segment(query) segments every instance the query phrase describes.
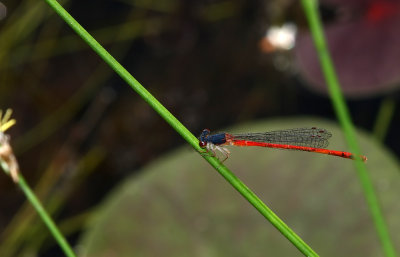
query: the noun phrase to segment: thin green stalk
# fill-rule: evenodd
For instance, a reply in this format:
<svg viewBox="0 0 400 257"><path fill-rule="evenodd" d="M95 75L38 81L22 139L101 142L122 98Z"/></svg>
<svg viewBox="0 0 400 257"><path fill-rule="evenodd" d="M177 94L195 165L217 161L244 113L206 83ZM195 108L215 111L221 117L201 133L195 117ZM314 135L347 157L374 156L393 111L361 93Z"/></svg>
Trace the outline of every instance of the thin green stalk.
<svg viewBox="0 0 400 257"><path fill-rule="evenodd" d="M47 213L40 202L30 188L23 177L20 174L19 179L19 183L18 183L20 187L25 194L26 196L38 213L43 221L46 225L64 252L66 256L71 257L76 257L76 256L69 244L62 234L58 229L56 225L49 215Z"/></svg>
<svg viewBox="0 0 400 257"><path fill-rule="evenodd" d="M317 0L302 0L302 4L308 20L311 32L318 55L320 60L320 64L327 83L334 109L337 117L340 122L344 132L346 140L349 146L350 150L358 156L360 155L360 148L357 141L354 127L352 123L348 109L345 103L329 52L327 46L322 27L320 18L318 14ZM393 257L396 256L395 250L391 241L387 227L381 211L377 197L374 190L373 185L365 166L361 160L356 160L355 164L360 182L362 186L367 203L373 219L377 233L380 239L385 255Z"/></svg>
<svg viewBox="0 0 400 257"><path fill-rule="evenodd" d="M0 165L5 173L10 176L13 180L21 189L25 194L27 198L31 203L43 221L50 231L53 236L59 244L61 248L64 252L66 256L71 257L76 257L70 246L67 241L60 232L55 224L38 199L25 181L22 175L19 174L19 170L18 165L9 142L9 138L4 133L6 130L16 123L15 119L11 119L12 109L7 109L3 117L2 109L0 112Z"/></svg>
<svg viewBox="0 0 400 257"><path fill-rule="evenodd" d="M18 185L24 193L43 221L50 231L51 233L58 243L65 255L69 257L76 257L76 256L71 247L67 241L59 230L54 222L43 207L43 206L28 185L22 175L19 175ZM4 171L8 174L10 173L8 165L1 161L0 163Z"/></svg>
<svg viewBox="0 0 400 257"><path fill-rule="evenodd" d="M197 138L192 134L157 100L123 67L81 26L73 18L57 1L53 0L45 0L54 10L86 43L118 74L163 118L196 150L201 153L204 150L199 147ZM267 219L306 256L319 256L297 235L276 215L245 185L228 169L223 165L214 157L203 155L206 160L245 198Z"/></svg>
<svg viewBox="0 0 400 257"><path fill-rule="evenodd" d="M393 117L396 106L396 102L393 98L389 97L386 97L381 104L373 130L373 133L378 141L383 142L386 136L388 129L388 128Z"/></svg>

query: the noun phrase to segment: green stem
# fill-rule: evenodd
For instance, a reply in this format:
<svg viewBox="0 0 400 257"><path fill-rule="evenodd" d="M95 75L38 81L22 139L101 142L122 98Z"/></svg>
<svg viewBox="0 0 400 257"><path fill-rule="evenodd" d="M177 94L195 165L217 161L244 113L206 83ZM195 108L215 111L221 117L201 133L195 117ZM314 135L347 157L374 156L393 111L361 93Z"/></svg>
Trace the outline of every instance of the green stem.
<svg viewBox="0 0 400 257"><path fill-rule="evenodd" d="M198 139L192 134L157 100L123 67L78 23L73 18L56 0L45 0L54 10L102 59L118 74L125 80L128 85L129 85L170 125L195 149L199 152L203 151L198 144ZM241 194L266 218L287 238L303 253L307 256L319 256L277 216L246 186L228 169L223 165L214 157L203 155L206 160Z"/></svg>
<svg viewBox="0 0 400 257"><path fill-rule="evenodd" d="M39 215L43 221L50 231L53 236L56 240L67 257L73 257L77 257L76 256L71 247L67 241L58 229L54 222L43 207L39 200L32 191L26 182L22 175L19 175L19 182L17 183ZM0 163L5 173L8 174L10 173L8 166L6 163L0 160Z"/></svg>
<svg viewBox="0 0 400 257"><path fill-rule="evenodd" d="M345 137L351 151L358 156L360 155L360 149L357 141L354 127L352 123L348 109L345 102L327 46L323 32L320 18L318 14L317 0L302 0L302 4L307 17L314 42L319 58L321 67L326 80L336 115L344 131ZM373 185L365 166L360 160L356 160L355 164L358 176L361 183L368 206L373 218L376 229L382 245L384 253L388 256L394 257L396 254L384 219L381 211L377 197L375 193Z"/></svg>
<svg viewBox="0 0 400 257"><path fill-rule="evenodd" d="M292 230L268 207L239 179L225 166L215 157L203 156L235 189L248 201L274 226L299 250L306 256L320 256L309 246Z"/></svg>
<svg viewBox="0 0 400 257"><path fill-rule="evenodd" d="M388 129L389 126L394 114L394 112L396 108L396 103L394 99L390 97L386 97L381 104L374 127L373 132L376 138L379 142L383 142L386 136Z"/></svg>
<svg viewBox="0 0 400 257"><path fill-rule="evenodd" d="M25 194L28 199L36 210L39 215L50 231L64 252L66 256L71 257L76 257L76 256L69 244L62 234L61 234L56 225L43 207L42 205L23 178L20 174L19 179L19 183L18 183L20 187Z"/></svg>

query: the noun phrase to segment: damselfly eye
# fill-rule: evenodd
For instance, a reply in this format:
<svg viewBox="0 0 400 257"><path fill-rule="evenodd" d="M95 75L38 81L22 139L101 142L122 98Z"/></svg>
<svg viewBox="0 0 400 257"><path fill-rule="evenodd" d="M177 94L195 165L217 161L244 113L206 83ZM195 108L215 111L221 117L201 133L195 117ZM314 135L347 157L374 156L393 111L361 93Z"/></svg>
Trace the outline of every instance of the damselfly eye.
<svg viewBox="0 0 400 257"><path fill-rule="evenodd" d="M207 143L203 141L199 141L199 146L202 148L206 147Z"/></svg>

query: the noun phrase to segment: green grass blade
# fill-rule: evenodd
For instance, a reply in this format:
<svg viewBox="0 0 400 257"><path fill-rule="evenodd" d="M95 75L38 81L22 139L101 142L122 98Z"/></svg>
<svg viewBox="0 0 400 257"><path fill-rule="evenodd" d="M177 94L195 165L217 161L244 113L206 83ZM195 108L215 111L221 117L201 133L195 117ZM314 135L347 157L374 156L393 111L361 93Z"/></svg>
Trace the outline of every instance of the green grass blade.
<svg viewBox="0 0 400 257"><path fill-rule="evenodd" d="M19 180L17 184L21 189L24 193L29 201L35 209L38 214L48 228L55 239L66 256L71 257L76 257L76 256L71 247L63 235L59 230L54 222L47 212L43 207L39 200L26 182L22 175L19 175ZM0 159L0 164L6 174L10 173L8 165Z"/></svg>
<svg viewBox="0 0 400 257"><path fill-rule="evenodd" d="M388 129L393 118L395 110L396 110L396 102L393 98L389 97L386 97L382 102L379 110L377 116L373 130L374 135L378 141L382 142L384 141L387 134Z"/></svg>
<svg viewBox="0 0 400 257"><path fill-rule="evenodd" d="M204 156L207 160L228 182L248 201L274 226L300 251L306 256L318 256L318 254L314 252L312 248L309 246L292 230L269 208L239 179L225 166L217 159L214 157Z"/></svg>
<svg viewBox="0 0 400 257"><path fill-rule="evenodd" d="M344 131L345 137L351 151L358 156L360 155L360 149L356 139L355 130L351 120L349 112L344 100L329 52L323 32L320 18L318 14L317 0L302 0L302 4L307 17L314 42L320 61L321 67L327 83L334 109L335 109L336 115ZM386 256L394 257L396 254L384 219L381 211L377 197L374 190L373 185L365 166L359 159L355 163L359 179L361 183L367 203L369 207L375 226Z"/></svg>
<svg viewBox="0 0 400 257"><path fill-rule="evenodd" d="M20 176L19 179L19 183L18 183L20 187L25 194L28 199L34 207L39 215L50 231L53 236L57 241L59 245L64 252L66 256L71 257L76 257L76 256L71 247L68 243L51 218L47 213L40 202L27 184L22 176Z"/></svg>
<svg viewBox="0 0 400 257"><path fill-rule="evenodd" d="M202 151L198 144L197 138L192 134L155 98L121 65L81 26L73 18L57 1L53 0L45 0L54 10L97 54L118 74L163 118L195 149L200 152ZM228 169L223 165L214 157L203 155L206 160L241 194L267 219L306 256L319 256L297 235L276 215L246 186Z"/></svg>

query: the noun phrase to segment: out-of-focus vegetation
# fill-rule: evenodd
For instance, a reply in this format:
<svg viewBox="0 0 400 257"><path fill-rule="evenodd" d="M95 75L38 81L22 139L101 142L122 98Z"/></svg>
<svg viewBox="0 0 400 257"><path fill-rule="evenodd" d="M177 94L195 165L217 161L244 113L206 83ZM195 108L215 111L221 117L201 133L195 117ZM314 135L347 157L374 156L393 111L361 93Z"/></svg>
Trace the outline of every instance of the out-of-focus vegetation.
<svg viewBox="0 0 400 257"><path fill-rule="evenodd" d="M4 13L5 17L0 20L0 109L13 108L18 124L10 130L12 141L22 172L71 241L75 242L87 222L87 218L96 214L93 209L114 186L136 170L153 161L164 153L184 143L182 139L106 66L43 1L3 1L7 11L0 5L0 16ZM335 120L329 100L324 95L315 93L301 86L307 84L297 73L299 69L291 51L265 51L265 32L272 26L291 21L302 30L306 29L299 5L286 1L193 1L173 0L95 1L59 1L84 27L184 124L195 133L206 127L215 130L225 126L262 118L305 115L313 115ZM34 253L49 254L57 251L53 241L21 194L4 175L0 180L1 196L0 216L1 250L3 256L20 256ZM349 101L356 126L369 130L375 126L378 130L383 122L374 123L381 101L385 96L372 96L367 99ZM388 110L389 114L382 138L396 153L400 153L397 112ZM329 6L321 14L329 14L333 7ZM397 102L396 93L391 93L393 103Z"/></svg>

